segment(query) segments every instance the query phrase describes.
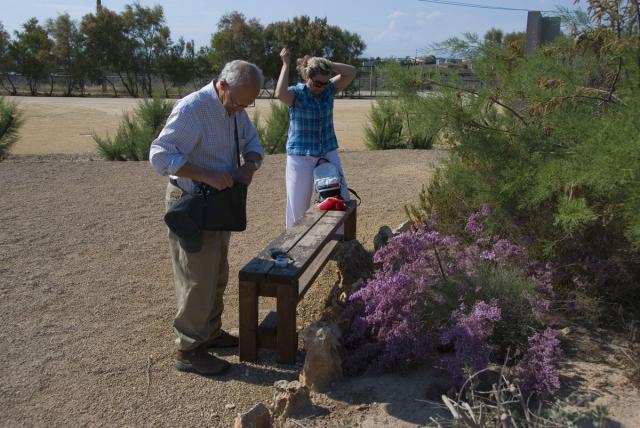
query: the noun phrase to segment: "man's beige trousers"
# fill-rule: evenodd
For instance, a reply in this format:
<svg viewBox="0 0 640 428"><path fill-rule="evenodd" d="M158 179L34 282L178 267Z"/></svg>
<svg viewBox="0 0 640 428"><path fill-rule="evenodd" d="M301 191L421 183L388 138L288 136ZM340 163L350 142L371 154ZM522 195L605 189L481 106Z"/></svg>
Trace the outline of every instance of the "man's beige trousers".
<svg viewBox="0 0 640 428"><path fill-rule="evenodd" d="M227 261L230 232L204 231L202 249L197 253L190 253L183 250L176 235L169 230L170 255L172 260L177 306L177 311L174 321L174 329L177 335L176 342L177 350L188 350L193 349L217 337L221 332L221 316L224 307L223 296L228 280L229 269ZM176 186L169 184L166 193L166 205L167 209L180 198L182 191Z"/></svg>

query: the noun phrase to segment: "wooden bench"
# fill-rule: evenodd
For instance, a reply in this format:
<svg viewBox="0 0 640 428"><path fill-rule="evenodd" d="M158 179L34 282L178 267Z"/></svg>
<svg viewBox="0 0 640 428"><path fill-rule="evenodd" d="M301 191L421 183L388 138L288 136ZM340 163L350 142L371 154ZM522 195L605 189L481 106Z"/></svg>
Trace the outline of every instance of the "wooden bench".
<svg viewBox="0 0 640 428"><path fill-rule="evenodd" d="M239 317L240 361L256 362L258 347L276 350L278 363L295 364L297 350L296 313L297 305L329 259L338 241L356 239L356 204L352 200L345 211L321 211L314 206L305 213L304 217L274 240L239 272ZM260 296L277 298L276 311L272 311L258 326L258 300ZM270 254L269 249L279 249L287 253L291 260L287 267L276 267ZM344 235L338 234L338 228L344 224Z"/></svg>

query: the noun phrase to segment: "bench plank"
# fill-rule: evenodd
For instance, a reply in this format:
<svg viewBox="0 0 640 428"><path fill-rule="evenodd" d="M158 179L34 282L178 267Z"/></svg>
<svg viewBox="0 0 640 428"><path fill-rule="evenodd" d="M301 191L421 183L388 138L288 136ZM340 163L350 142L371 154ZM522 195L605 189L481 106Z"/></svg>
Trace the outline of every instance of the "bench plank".
<svg viewBox="0 0 640 428"><path fill-rule="evenodd" d="M287 229L277 238L270 243L259 255L269 257L268 250L272 248L278 248L285 252L290 251L306 233L313 228L316 223L326 214L326 211L322 211L317 209L310 209L306 211L304 216L293 225Z"/></svg>
<svg viewBox="0 0 640 428"><path fill-rule="evenodd" d="M340 241L339 239L333 239L327 243L299 279L298 292L298 300L301 300L306 292L313 283L322 270L325 265L329 260L332 253Z"/></svg>
<svg viewBox="0 0 640 428"><path fill-rule="evenodd" d="M306 234L326 212L323 211L317 210L308 210L302 218L273 241L262 251L242 268L239 274L239 279L242 280L258 282L266 280L267 274L273 266L273 262L268 250L272 248L278 248L287 253L300 239L300 236Z"/></svg>
<svg viewBox="0 0 640 428"><path fill-rule="evenodd" d="M333 239L336 231L344 221L345 217L351 214L354 208L350 206L347 211L327 211L323 217L319 219L315 225L308 231L288 253L294 261L284 268L273 267L267 274L268 281L280 284L289 284L297 286L299 278L304 272L312 261L316 258L326 244Z"/></svg>

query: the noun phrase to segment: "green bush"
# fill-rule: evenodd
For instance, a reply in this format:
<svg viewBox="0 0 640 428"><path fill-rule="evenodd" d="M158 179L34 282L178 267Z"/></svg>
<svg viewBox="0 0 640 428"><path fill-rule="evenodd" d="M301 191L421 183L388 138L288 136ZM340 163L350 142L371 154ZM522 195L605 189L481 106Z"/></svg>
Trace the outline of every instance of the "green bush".
<svg viewBox="0 0 640 428"><path fill-rule="evenodd" d="M435 132L423 126L419 107L423 97L415 95L402 97L398 100L380 99L372 108L368 117L370 124L365 130L365 142L368 148L372 150L399 149L432 149Z"/></svg>
<svg viewBox="0 0 640 428"><path fill-rule="evenodd" d="M532 280L526 277L526 273L503 268L493 269L481 265L475 275L464 279L466 286L476 291L469 295L473 297L467 303L468 307L480 300L488 302L495 298L499 302L501 310L501 320L494 325L494 331L490 341L495 347L495 353L494 357L496 361L506 361L508 350L526 349L529 338L534 330L542 331L542 324L537 320L532 307L532 300L540 298Z"/></svg>
<svg viewBox="0 0 640 428"><path fill-rule="evenodd" d="M94 134L93 138L97 145L99 154L106 160L127 161L139 161L148 160L150 146L154 139L158 136L173 108L175 102L154 98L141 101L131 115L126 112L113 140L108 135L105 139Z"/></svg>
<svg viewBox="0 0 640 428"><path fill-rule="evenodd" d="M266 123L265 136L265 148L268 154L283 153L286 151L286 146L289 123L289 112L287 106L277 102L271 103L270 116Z"/></svg>
<svg viewBox="0 0 640 428"><path fill-rule="evenodd" d="M371 125L365 128L365 141L368 148L372 150L381 150L403 148L402 133L403 126L401 113L398 105L395 101L380 99L372 108L368 116Z"/></svg>
<svg viewBox="0 0 640 428"><path fill-rule="evenodd" d="M0 160L5 158L13 144L19 139L18 131L23 122L21 110L17 107L15 103L7 101L4 98L0 97Z"/></svg>
<svg viewBox="0 0 640 428"><path fill-rule="evenodd" d="M255 109L253 113L250 117L251 120L258 133L259 140L263 143L265 140L265 130L264 126L261 125L261 117L260 113L258 109Z"/></svg>
<svg viewBox="0 0 640 428"><path fill-rule="evenodd" d="M407 144L408 148L417 149L433 149L433 136L429 133L423 131L419 131L413 133L407 137Z"/></svg>
<svg viewBox="0 0 640 428"><path fill-rule="evenodd" d="M563 38L525 57L518 56L509 50L492 46L479 46L473 59L473 71L483 83L479 88L468 88L454 75L430 79L439 92L416 102L415 91L400 91L400 105L408 105L419 116L422 128L431 135L443 132L451 143L452 159L438 173L435 179L422 194L419 205L409 210L414 218L426 218L436 211L439 226L450 233L462 230L465 217L485 202L493 207L496 215L492 227L494 232L526 245L532 257L555 262L564 293L585 292L598 299L628 303L640 297L640 179L640 80L640 38L630 38L618 44L616 33L604 31L580 45L571 39ZM397 79L411 88L412 81Z"/></svg>
<svg viewBox="0 0 640 428"><path fill-rule="evenodd" d="M253 114L252 121L257 128L260 139L267 154L286 153L286 144L288 135L289 119L289 114L288 107L280 102L272 102L270 105L270 114L264 126L260 124L260 115L258 111Z"/></svg>

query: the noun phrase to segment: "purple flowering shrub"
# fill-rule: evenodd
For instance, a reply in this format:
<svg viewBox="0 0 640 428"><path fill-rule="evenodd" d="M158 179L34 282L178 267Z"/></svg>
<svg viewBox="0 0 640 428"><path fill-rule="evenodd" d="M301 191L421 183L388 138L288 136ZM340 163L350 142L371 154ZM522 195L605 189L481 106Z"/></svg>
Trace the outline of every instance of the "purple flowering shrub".
<svg viewBox="0 0 640 428"><path fill-rule="evenodd" d="M534 334L529 340L530 346L527 352L516 367L516 377L523 392L527 396L533 392L542 397L553 395L560 387L560 380L557 368L563 356L562 350L560 348L560 343L559 332L550 328L548 328L542 332Z"/></svg>
<svg viewBox="0 0 640 428"><path fill-rule="evenodd" d="M482 369L491 361L498 361L517 350L526 356L528 347L539 344L528 339L533 331L542 331L550 319L548 315L549 302L553 295L549 266L529 262L524 248L499 237L484 234L484 223L490 212L486 206L469 218L464 236L445 235L440 233L433 223L426 223L393 238L373 256L379 267L365 285L350 296L342 316L348 328L344 336L345 354L344 371L352 374L367 370L384 371L404 367L412 361L423 361L432 356L437 356L457 380L463 380L465 371ZM547 367L551 374L556 368L557 360L543 359L553 365ZM535 392L551 391L553 384L549 383ZM554 346L553 356L559 343L547 341L548 346ZM448 349L452 351L442 356L441 351Z"/></svg>
<svg viewBox="0 0 640 428"><path fill-rule="evenodd" d="M453 325L442 334L442 343L447 344L454 344L455 355L443 357L445 365L454 376L458 385L465 381L465 368L475 372L484 368L489 364L492 348L487 339L492 336L494 324L501 319L501 311L495 299L488 304L483 301L478 301L468 314L465 305L461 304L460 309L452 314Z"/></svg>

